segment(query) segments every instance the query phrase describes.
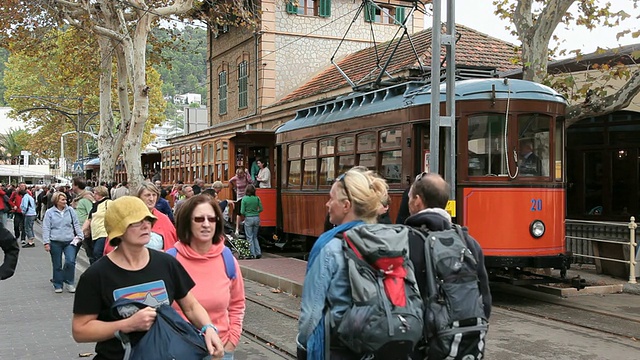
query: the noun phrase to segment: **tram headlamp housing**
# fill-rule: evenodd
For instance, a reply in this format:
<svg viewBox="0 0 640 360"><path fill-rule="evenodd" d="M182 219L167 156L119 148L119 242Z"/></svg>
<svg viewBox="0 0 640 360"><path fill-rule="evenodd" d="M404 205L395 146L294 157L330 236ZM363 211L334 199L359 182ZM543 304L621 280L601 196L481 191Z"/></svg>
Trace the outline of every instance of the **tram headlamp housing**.
<svg viewBox="0 0 640 360"><path fill-rule="evenodd" d="M530 235L537 239L543 236L546 230L546 227L544 223L540 220L534 220L530 225Z"/></svg>

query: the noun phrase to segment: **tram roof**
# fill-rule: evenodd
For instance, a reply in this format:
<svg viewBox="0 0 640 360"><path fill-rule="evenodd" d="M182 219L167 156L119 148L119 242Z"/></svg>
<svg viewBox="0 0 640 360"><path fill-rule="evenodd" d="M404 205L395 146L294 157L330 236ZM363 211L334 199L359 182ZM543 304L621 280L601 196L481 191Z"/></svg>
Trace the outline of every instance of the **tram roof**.
<svg viewBox="0 0 640 360"><path fill-rule="evenodd" d="M417 81L412 81L364 93L354 93L340 97L331 101L298 110L294 119L287 122L276 130L276 134L303 128L336 122L353 118L431 103L431 82ZM534 100L566 103L565 98L553 89L541 84L523 80L494 78L496 79L477 79L457 81L455 85L455 101L484 100L507 100ZM442 83L440 87L440 101L444 102L446 98L446 84Z"/></svg>

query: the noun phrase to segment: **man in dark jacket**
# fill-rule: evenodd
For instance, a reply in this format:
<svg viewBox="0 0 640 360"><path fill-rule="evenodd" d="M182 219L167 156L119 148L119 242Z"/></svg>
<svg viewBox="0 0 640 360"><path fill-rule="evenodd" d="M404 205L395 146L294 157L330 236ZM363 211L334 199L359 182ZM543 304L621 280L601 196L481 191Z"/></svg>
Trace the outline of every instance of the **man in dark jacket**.
<svg viewBox="0 0 640 360"><path fill-rule="evenodd" d="M0 222L0 247L4 253L4 260L0 268L0 280L4 280L9 278L14 275L18 260L19 248L15 237L11 233L10 231L6 229L4 225Z"/></svg>
<svg viewBox="0 0 640 360"><path fill-rule="evenodd" d="M408 208L411 215L406 219L405 224L418 229L423 226L432 231L439 231L451 229L451 216L444 210L449 199L450 188L448 184L440 175L431 173L423 173L417 177L409 192ZM465 236L470 250L476 259L478 265L477 269L479 282L479 287L483 300L484 312L488 320L491 312L491 296L489 285L488 274L485 267L483 252L478 242L465 231ZM424 255L424 242L422 238L416 235L409 238L410 252L410 257L413 262L417 281L421 294L425 294L426 280L426 269Z"/></svg>

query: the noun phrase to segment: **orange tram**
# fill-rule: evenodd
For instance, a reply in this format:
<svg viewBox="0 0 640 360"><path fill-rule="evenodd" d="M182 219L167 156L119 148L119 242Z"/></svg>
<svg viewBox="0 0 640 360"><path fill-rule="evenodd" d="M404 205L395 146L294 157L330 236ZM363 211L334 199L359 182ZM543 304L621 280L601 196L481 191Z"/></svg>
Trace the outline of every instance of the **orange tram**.
<svg viewBox="0 0 640 360"><path fill-rule="evenodd" d="M395 220L403 191L411 185L415 175L429 168L430 123L431 85L425 82L411 81L381 89L347 95L297 111L296 117L274 131L246 130L209 140L194 138L191 145L162 150L163 179L170 180L203 177L207 183L230 178L236 166L249 167L256 155L266 158L271 169L273 189L259 189L258 196L268 196L265 224L270 234L262 238L277 245L305 244L306 250L323 231L326 212L325 205L331 185L338 175L357 164L378 172L390 184L391 216ZM455 204L450 208L456 222L466 226L483 247L488 269L557 268L564 276L572 258L565 248L565 228L564 125L565 99L551 88L527 81L507 79L458 80L455 85L456 153Z"/></svg>

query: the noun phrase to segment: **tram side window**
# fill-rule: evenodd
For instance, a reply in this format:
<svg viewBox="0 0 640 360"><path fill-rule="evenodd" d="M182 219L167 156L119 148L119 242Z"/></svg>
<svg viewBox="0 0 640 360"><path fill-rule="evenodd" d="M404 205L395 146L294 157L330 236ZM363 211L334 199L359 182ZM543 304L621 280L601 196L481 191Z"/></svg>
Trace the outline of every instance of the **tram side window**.
<svg viewBox="0 0 640 360"><path fill-rule="evenodd" d="M519 116L518 121L518 162L519 176L542 176L549 177L550 139L550 126L551 120L548 116L537 114L530 114L528 115Z"/></svg>
<svg viewBox="0 0 640 360"><path fill-rule="evenodd" d="M380 173L387 182L389 184L397 184L401 183L402 167L402 157L401 150L396 150L394 151L388 151L381 153L382 157L381 169Z"/></svg>
<svg viewBox="0 0 640 360"><path fill-rule="evenodd" d="M494 115L481 115L469 117L468 122L468 176L498 176L507 175L507 161L504 151L504 131L505 119L504 115Z"/></svg>
<svg viewBox="0 0 640 360"><path fill-rule="evenodd" d="M296 160L294 161L290 161L289 163L288 182L288 187L291 188L295 187L299 187L301 183L301 162L300 160Z"/></svg>
<svg viewBox="0 0 640 360"><path fill-rule="evenodd" d="M320 163L319 180L318 184L321 186L331 186L336 176L335 171L335 158L333 157L335 148L334 139L325 139L319 141L319 147L318 147L320 159Z"/></svg>
<svg viewBox="0 0 640 360"><path fill-rule="evenodd" d="M347 171L355 165L355 156L353 155L349 155L345 156L340 156L338 162L338 167L337 174L341 174Z"/></svg>

